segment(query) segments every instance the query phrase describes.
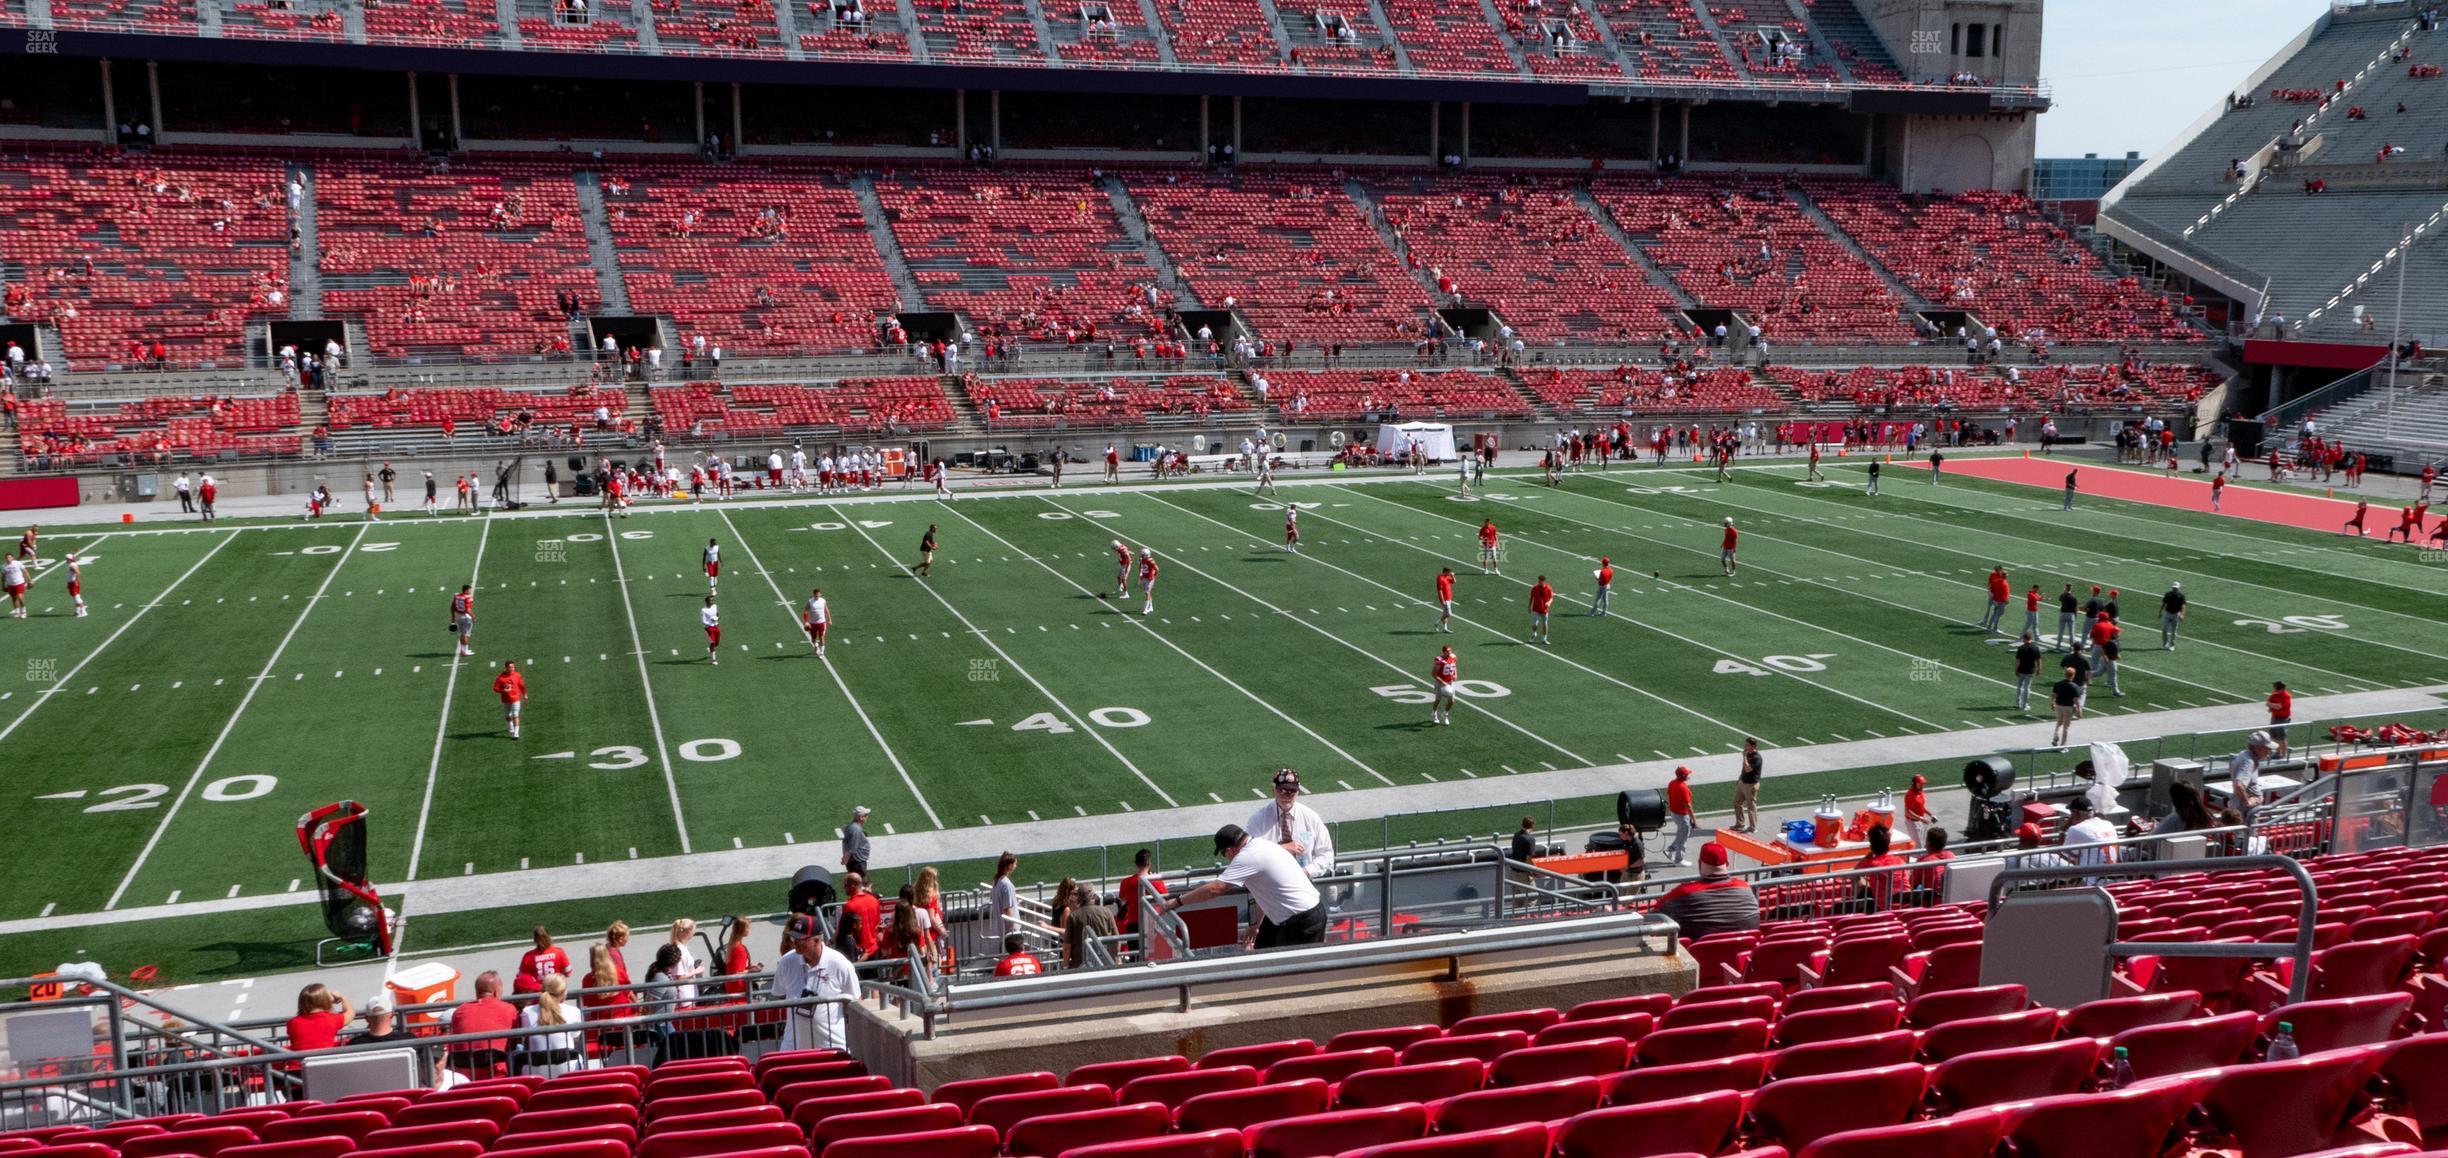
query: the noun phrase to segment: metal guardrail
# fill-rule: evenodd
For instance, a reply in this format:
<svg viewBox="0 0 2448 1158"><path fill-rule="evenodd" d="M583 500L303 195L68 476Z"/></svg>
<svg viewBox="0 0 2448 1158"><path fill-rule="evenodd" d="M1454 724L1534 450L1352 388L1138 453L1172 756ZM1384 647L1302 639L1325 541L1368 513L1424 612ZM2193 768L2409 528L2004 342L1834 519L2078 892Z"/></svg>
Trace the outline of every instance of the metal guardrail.
<svg viewBox="0 0 2448 1158"><path fill-rule="evenodd" d="M2209 871L2276 871L2291 877L2303 898L2294 942L2137 942L2113 941L2105 947L2109 955L2120 958L2138 956L2271 959L2285 956L2293 961L2288 1003L2302 1002L2307 994L2317 909L2317 889L2307 870L2292 857L2273 855L2244 855L2212 860L2154 861L2062 867L2008 869L2000 872L1990 884L1989 905L1993 912L2006 901L2010 887L2027 881L2062 885L2071 872L2092 882L2111 877L2153 877Z"/></svg>

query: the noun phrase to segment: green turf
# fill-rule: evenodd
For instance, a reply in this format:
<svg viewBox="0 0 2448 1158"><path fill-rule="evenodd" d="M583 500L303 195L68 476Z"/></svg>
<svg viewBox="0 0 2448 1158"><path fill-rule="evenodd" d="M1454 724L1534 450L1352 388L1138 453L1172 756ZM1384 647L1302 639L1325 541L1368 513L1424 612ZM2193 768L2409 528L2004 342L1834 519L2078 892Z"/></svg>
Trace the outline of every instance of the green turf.
<svg viewBox="0 0 2448 1158"><path fill-rule="evenodd" d="M1281 507L1239 489L1177 487L1014 492L953 502L748 503L605 517L419 520L83 537L91 618L69 619L55 573L37 579L34 619L9 625L28 660L26 683L0 689L0 748L17 806L0 811L0 920L274 894L308 886L290 828L307 808L346 796L373 806L375 876L390 881L801 843L829 846L851 804L869 804L892 831L974 827L981 858L1007 823L1253 799L1268 770L1289 763L1322 793L1410 785L1664 758L1726 761L1747 733L1775 748L2013 724L2008 651L1973 629L1988 568L2003 563L2017 584L2121 586L2128 631L2123 700L2094 694L2104 715L2259 701L2276 678L2305 695L2448 682L2448 574L2421 553L2284 527L2098 499L2064 514L2047 491L1898 472L1880 497L1864 497L1849 465L1818 487L1777 465L1718 484L1704 471L1650 468L1572 475L1557 489L1517 475L1463 497L1444 478L1355 485L1327 476L1283 486L1303 507L1301 552L1281 550ZM1110 595L1112 538L1156 547L1164 566L1154 614ZM1430 728L1416 699L1437 646L1451 643L1469 685L1455 727ZM725 544L722 664L706 663L698 553L709 536ZM280 911L178 920L199 945L237 943L295 920ZM480 591L476 658L456 661L442 623L448 592L473 579ZM489 684L504 659L530 666L526 734L510 741ZM2157 650L2156 598L2176 578L2194 598L2181 651ZM1551 647L1525 642L1527 583L1544 572L1559 590ZM829 659L811 655L796 606L820 585L837 612ZM1428 599L1439 565L1460 573L1455 631L1439 635ZM1474 527L1493 514L1507 535L1504 575L1479 575ZM1613 616L1583 617L1598 555L1619 568ZM1739 576L1718 573L1717 525L1731 514L1745 531ZM944 544L930 578L907 572L929 521ZM746 887L647 906L663 912L756 895ZM1476 810L1463 830L1510 828L1508 805ZM42 936L36 959L79 938ZM624 912L619 897L573 911Z"/></svg>

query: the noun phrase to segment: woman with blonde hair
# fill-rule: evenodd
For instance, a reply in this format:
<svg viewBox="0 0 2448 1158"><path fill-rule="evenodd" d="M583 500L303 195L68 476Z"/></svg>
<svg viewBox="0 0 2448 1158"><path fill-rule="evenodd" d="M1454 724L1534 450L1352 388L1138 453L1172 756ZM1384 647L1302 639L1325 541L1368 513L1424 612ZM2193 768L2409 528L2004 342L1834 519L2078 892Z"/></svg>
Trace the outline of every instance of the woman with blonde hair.
<svg viewBox="0 0 2448 1158"><path fill-rule="evenodd" d="M352 1015L346 999L317 981L304 987L298 996L298 1014L289 1020L286 1027L289 1049L306 1050L329 1048L336 1044L339 1032L347 1025Z"/></svg>
<svg viewBox="0 0 2448 1158"><path fill-rule="evenodd" d="M690 947L690 941L696 936L697 926L693 919L684 917L675 920L670 927L668 944L678 952L678 964L667 971L665 980L672 983L672 994L677 1000L672 1009L684 1008L698 1003L698 987L694 982L706 974L705 966Z"/></svg>
<svg viewBox="0 0 2448 1158"><path fill-rule="evenodd" d="M565 975L555 973L546 977L540 986L536 1002L521 1011L521 1024L527 1028L557 1031L533 1034L526 1038L519 1059L524 1072L548 1078L588 1067L585 1049L584 1014L580 1008L566 1000L567 982Z"/></svg>
<svg viewBox="0 0 2448 1158"><path fill-rule="evenodd" d="M635 1012L628 991L622 987L622 980L611 947L598 942L589 949L589 969L580 982L582 989L603 991L582 993L579 1000L588 1020L611 1020L633 1016Z"/></svg>
<svg viewBox="0 0 2448 1158"><path fill-rule="evenodd" d="M935 866L923 866L915 879L917 902L926 909L932 920L932 928L939 956L938 967L947 972L955 967L954 955L941 897L939 872Z"/></svg>

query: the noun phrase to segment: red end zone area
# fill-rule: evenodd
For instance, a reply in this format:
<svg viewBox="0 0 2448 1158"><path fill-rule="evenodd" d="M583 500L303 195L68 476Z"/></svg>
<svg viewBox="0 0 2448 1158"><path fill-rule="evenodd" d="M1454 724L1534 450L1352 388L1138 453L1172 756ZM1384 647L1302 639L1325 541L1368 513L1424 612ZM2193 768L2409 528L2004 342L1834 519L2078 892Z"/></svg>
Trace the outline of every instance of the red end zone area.
<svg viewBox="0 0 2448 1158"><path fill-rule="evenodd" d="M2211 484L2203 477L2181 476L2044 457L2027 458L1976 458L1948 462L1945 473L2061 490L2068 470L2079 470L2077 497L2103 497L2206 512L2211 502ZM2355 502L2230 484L2222 495L2219 514L2321 531L2339 531L2351 516ZM2401 508L2377 503L2366 519L2370 534L2376 539L2398 523Z"/></svg>

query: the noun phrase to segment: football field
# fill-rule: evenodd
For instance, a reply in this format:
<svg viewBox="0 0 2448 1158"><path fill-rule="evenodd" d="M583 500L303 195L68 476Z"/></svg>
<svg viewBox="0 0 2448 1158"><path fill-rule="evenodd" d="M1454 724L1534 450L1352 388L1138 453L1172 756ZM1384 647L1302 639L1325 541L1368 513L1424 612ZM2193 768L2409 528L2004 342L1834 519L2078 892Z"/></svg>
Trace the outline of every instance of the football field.
<svg viewBox="0 0 2448 1158"><path fill-rule="evenodd" d="M374 810L373 874L384 883L803 843L821 864L853 804L874 808L876 833L976 828L975 855L992 855L998 824L1254 800L1272 768L1296 766L1329 812L1333 793L1689 757L1724 764L1748 735L1773 749L2029 723L2012 705L2011 648L1977 630L1989 568L2003 564L2019 593L2004 627L2021 629L2023 588L2041 585L2045 641L2061 585L2119 587L2126 630L2121 699L2094 689L2094 716L2259 702L2280 679L2302 696L2448 683L2448 568L2415 549L2136 503L2089 499L2067 514L2051 490L1926 476L1898 463L1874 499L1851 468L1805 483L1800 466L1745 467L1723 485L1701 470L1645 468L1571 474L1560 488L1511 474L1468 496L1446 475L1286 481L1280 497L1301 504L1301 550L1284 551L1282 505L1240 485L1172 484L970 492L948 504L910 494L642 508L625 520L569 505L516 515L213 528L140 526L47 531L29 619L0 623L26 674L0 686L0 921L311 891L292 825L310 807L355 798ZM1112 594L1114 538L1154 548L1163 566L1152 615ZM1460 656L1461 709L1452 727L1428 726L1429 661L1448 642ZM706 663L700 554L709 538L723 546L721 664ZM490 682L506 659L528 670L524 736L509 739ZM460 659L440 625L462 583L478 590L475 656ZM1525 643L1528 586L1543 573L1557 589L1552 647ZM2159 650L2158 598L2176 580L2192 599L2181 648ZM819 586L835 611L829 656L811 654L797 608ZM53 556L83 551L90 618L73 618ZM1459 576L1452 635L1437 633L1431 598L1440 565ZM1503 531L1503 574L1481 575L1475 531L1490 516ZM1611 615L1586 616L1599 556L1617 567ZM1739 575L1719 573L1718 525L1730 515L1742 530ZM908 571L930 522L942 542L931 577Z"/></svg>

